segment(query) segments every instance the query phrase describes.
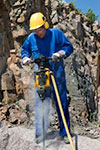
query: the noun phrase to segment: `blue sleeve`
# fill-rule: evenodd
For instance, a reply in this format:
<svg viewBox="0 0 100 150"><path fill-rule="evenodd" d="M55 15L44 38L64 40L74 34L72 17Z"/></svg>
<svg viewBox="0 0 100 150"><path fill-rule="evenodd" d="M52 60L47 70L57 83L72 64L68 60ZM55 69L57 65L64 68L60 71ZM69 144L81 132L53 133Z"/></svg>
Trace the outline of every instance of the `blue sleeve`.
<svg viewBox="0 0 100 150"><path fill-rule="evenodd" d="M24 59L22 58L26 57L30 58L32 54L31 51L30 43L29 42L29 38L27 38L22 46L21 51L21 58Z"/></svg>
<svg viewBox="0 0 100 150"><path fill-rule="evenodd" d="M60 49L65 51L66 55L67 58L73 51L73 47L71 42L69 41L61 30L60 29L58 34L59 34L58 38L59 36L60 47L61 45Z"/></svg>

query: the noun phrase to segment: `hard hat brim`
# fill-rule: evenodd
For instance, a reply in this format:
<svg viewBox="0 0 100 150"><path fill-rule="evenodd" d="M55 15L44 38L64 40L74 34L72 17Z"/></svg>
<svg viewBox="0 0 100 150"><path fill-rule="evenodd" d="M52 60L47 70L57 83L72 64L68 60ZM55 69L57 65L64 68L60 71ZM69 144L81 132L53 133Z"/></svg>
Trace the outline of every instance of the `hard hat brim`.
<svg viewBox="0 0 100 150"><path fill-rule="evenodd" d="M40 27L44 25L44 24L31 28L30 26L30 30L34 30L39 28Z"/></svg>

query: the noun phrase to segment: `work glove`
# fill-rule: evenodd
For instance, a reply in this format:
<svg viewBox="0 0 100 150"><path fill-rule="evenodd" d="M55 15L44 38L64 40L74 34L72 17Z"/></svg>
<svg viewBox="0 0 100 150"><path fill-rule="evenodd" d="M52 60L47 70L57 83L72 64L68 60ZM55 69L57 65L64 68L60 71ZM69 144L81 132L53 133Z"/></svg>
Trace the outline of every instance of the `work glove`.
<svg viewBox="0 0 100 150"><path fill-rule="evenodd" d="M27 57L24 57L22 60L22 64L25 65L29 65L31 63L31 59Z"/></svg>
<svg viewBox="0 0 100 150"><path fill-rule="evenodd" d="M55 62L56 61L58 60L58 62L60 58L64 57L65 55L65 51L63 50L61 50L57 52L52 55L52 58Z"/></svg>

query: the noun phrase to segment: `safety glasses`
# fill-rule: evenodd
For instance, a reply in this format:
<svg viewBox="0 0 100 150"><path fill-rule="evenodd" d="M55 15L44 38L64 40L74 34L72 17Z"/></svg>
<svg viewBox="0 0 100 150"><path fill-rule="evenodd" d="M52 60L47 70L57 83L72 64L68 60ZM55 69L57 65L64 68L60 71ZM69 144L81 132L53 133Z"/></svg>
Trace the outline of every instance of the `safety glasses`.
<svg viewBox="0 0 100 150"><path fill-rule="evenodd" d="M44 29L44 27L41 27L32 31L37 34L38 33L43 31Z"/></svg>

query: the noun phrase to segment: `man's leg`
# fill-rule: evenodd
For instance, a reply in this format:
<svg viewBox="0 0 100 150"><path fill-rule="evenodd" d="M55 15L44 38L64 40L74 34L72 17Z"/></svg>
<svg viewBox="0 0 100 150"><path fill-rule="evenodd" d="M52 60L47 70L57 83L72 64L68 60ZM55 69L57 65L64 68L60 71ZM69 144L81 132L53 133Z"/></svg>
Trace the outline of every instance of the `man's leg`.
<svg viewBox="0 0 100 150"><path fill-rule="evenodd" d="M64 93L60 94L60 98L63 110L64 114L67 124L67 125L69 129L70 132L70 120L68 108L68 103L66 95L66 92L62 92ZM60 132L58 133L62 136L66 136L67 135L63 122L60 110L58 104L55 93L54 95L54 98L56 102L56 106L59 120L60 128Z"/></svg>

